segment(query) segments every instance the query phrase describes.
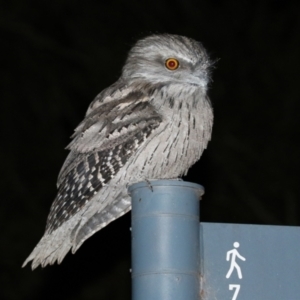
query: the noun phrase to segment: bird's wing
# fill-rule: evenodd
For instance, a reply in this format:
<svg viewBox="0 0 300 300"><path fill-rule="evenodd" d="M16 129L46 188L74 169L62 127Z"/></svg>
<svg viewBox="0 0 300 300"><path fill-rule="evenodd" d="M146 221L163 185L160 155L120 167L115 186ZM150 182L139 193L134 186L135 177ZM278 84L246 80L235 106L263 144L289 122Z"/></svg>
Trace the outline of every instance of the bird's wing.
<svg viewBox="0 0 300 300"><path fill-rule="evenodd" d="M69 156L60 173L58 180L58 194L51 207L47 222L46 233L51 233L74 215L104 186L111 180L126 163L131 156L140 148L152 131L158 127L162 120L162 118L149 102L149 96L143 92L133 90L123 95L122 94L107 102L104 101L94 107L87 115L83 121L77 128L73 137L74 139L68 147L71 151Z"/></svg>

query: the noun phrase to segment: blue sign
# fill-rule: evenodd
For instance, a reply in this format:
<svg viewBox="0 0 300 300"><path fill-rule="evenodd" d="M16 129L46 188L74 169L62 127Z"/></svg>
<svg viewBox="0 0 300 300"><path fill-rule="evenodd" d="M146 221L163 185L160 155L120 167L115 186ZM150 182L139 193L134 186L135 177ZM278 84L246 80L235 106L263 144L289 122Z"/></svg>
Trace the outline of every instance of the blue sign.
<svg viewBox="0 0 300 300"><path fill-rule="evenodd" d="M251 225L233 224L200 223L200 246L201 268L200 272L201 290L201 300L300 300L300 227Z"/></svg>

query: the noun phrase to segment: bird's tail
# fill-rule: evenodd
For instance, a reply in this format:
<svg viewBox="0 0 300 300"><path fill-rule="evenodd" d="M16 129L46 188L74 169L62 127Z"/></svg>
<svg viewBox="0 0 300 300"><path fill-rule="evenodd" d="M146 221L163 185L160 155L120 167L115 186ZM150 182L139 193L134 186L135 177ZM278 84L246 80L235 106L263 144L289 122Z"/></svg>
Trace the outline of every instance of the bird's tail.
<svg viewBox="0 0 300 300"><path fill-rule="evenodd" d="M23 264L22 267L26 266L28 262L32 261L32 268L33 270L40 265L43 267L54 264L56 260L59 265L72 247L72 253L76 252L85 240L104 227L127 212L131 209L130 198L123 198L110 204L100 211L95 213L89 217L88 211L84 213L79 213L63 224L50 234L45 233L45 234Z"/></svg>
<svg viewBox="0 0 300 300"><path fill-rule="evenodd" d="M25 261L22 266L22 268L26 266L28 262L32 261L32 270L33 270L40 265L44 267L49 264L50 266L56 262L60 263L71 248L72 247L71 232L76 226L76 222L73 218L68 221L51 233L49 234L45 233L45 234L41 239L32 252Z"/></svg>

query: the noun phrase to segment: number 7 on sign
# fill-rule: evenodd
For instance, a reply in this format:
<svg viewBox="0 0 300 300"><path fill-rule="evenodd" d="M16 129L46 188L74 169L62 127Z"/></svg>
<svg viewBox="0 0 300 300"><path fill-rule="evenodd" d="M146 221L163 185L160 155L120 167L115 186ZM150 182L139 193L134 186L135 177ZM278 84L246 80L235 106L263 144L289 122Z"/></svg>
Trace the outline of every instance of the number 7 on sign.
<svg viewBox="0 0 300 300"><path fill-rule="evenodd" d="M240 285L236 284L229 284L229 290L231 290L235 289L232 299L232 300L236 300L240 289Z"/></svg>

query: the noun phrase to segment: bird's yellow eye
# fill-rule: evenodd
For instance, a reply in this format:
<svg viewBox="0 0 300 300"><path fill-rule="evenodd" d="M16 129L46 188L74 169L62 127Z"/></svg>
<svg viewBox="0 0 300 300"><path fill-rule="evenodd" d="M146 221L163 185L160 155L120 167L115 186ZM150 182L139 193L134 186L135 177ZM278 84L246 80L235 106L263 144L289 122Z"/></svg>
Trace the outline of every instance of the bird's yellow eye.
<svg viewBox="0 0 300 300"><path fill-rule="evenodd" d="M172 71L177 69L179 66L179 61L177 59L173 58L170 58L166 60L165 63L166 68Z"/></svg>

